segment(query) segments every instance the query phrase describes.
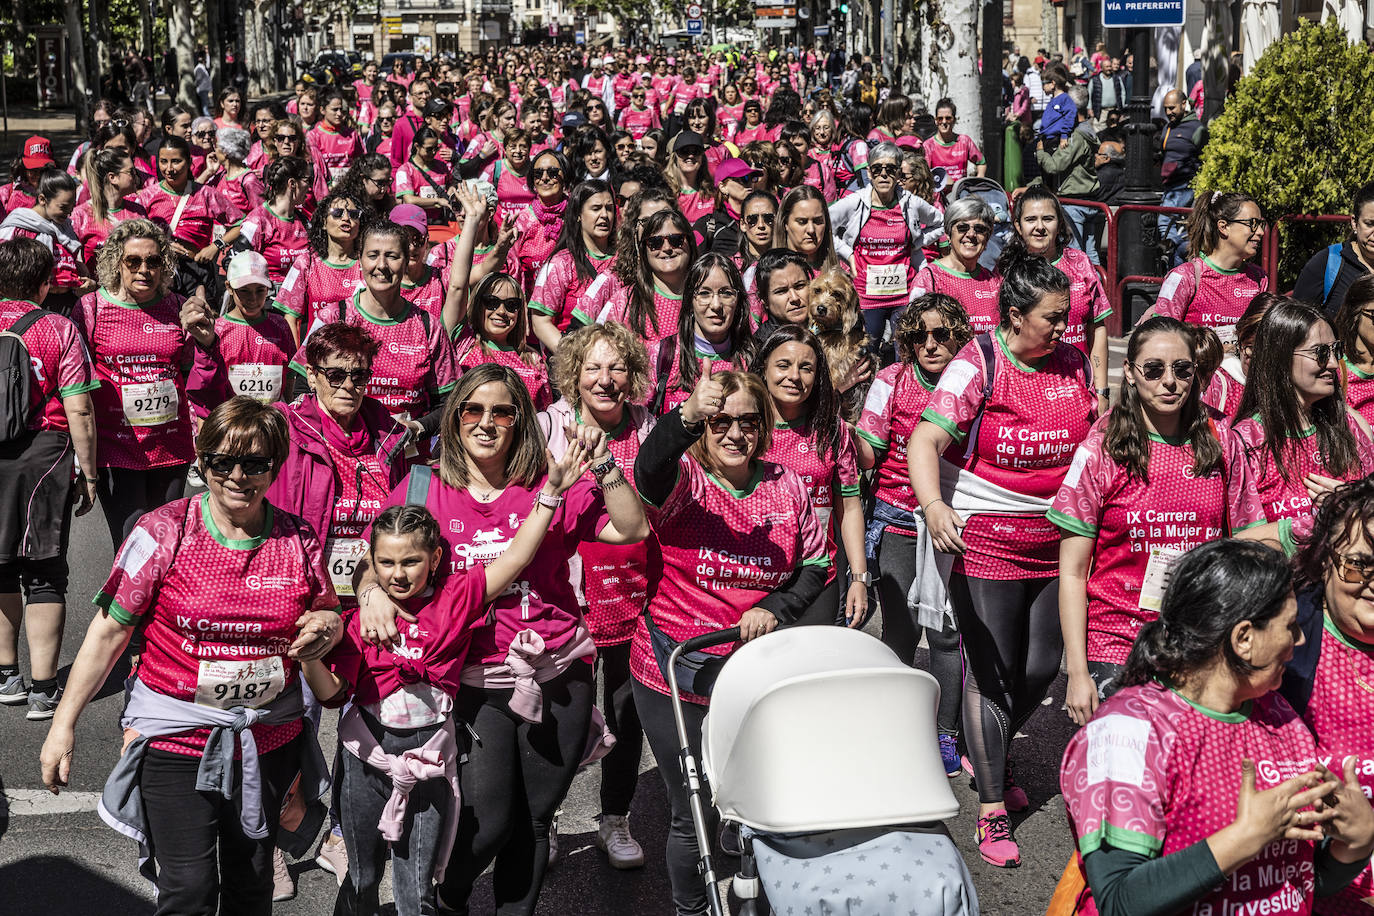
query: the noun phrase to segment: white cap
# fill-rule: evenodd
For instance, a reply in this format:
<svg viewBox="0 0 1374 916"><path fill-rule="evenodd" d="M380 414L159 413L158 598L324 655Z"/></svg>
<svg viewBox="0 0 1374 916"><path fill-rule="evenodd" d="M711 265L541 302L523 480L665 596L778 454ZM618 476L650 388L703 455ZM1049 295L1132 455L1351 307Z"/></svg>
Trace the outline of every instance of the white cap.
<svg viewBox="0 0 1374 916"><path fill-rule="evenodd" d="M234 256L227 267L226 280L228 286L234 289L239 289L249 285L258 284L270 289L274 286L267 272L267 261L263 255L255 251L243 251Z"/></svg>

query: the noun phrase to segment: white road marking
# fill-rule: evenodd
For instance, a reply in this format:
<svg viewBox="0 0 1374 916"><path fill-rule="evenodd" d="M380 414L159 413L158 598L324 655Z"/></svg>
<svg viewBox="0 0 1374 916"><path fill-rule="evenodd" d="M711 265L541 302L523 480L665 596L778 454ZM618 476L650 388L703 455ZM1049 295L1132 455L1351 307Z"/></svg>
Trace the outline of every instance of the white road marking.
<svg viewBox="0 0 1374 916"><path fill-rule="evenodd" d="M7 789L4 794L3 804L10 816L37 816L92 812L96 811L102 793L79 791L65 791L55 796L45 789Z"/></svg>

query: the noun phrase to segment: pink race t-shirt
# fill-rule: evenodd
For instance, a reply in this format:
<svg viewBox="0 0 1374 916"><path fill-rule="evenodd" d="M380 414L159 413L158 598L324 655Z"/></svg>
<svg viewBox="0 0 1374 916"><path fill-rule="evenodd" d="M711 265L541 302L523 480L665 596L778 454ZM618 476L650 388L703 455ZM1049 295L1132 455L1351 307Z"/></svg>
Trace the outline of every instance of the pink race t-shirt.
<svg viewBox="0 0 1374 916"><path fill-rule="evenodd" d="M823 529L816 516L805 484L795 472L771 462L755 461L753 479L742 491L707 473L694 459L685 456L679 463L677 482L662 508L649 508L649 516L661 548L657 557L650 557L649 578L652 591L647 609L657 626L675 642L733 625L762 598L782 586L802 566L830 567ZM636 625L631 647L631 670L634 678L658 693L669 692L650 645L647 628L642 619ZM735 645L704 650L719 655L729 654ZM705 704L706 699L683 693L684 700Z"/></svg>
<svg viewBox="0 0 1374 916"><path fill-rule="evenodd" d="M1198 707L1158 683L1125 688L1103 703L1087 726L1073 734L1064 755L1059 782L1079 852L1086 856L1107 844L1153 858L1180 851L1232 824L1241 787L1243 758L1255 761L1256 788L1262 792L1311 769L1317 752L1310 732L1286 701L1272 692L1229 714ZM1269 844L1190 909L1191 913L1238 914L1261 913L1303 916L1311 912L1314 893L1313 843L1282 839Z"/></svg>
<svg viewBox="0 0 1374 916"><path fill-rule="evenodd" d="M702 191L684 190L677 198L679 209L689 224L695 224L699 219L715 211L715 202L714 195Z"/></svg>
<svg viewBox="0 0 1374 916"><path fill-rule="evenodd" d="M1238 358L1227 356L1214 374L1202 396L1202 402L1217 411L1229 421L1235 418L1244 393L1245 383Z"/></svg>
<svg viewBox="0 0 1374 916"><path fill-rule="evenodd" d="M94 269L98 250L114 227L122 221L147 217L146 209L135 199L131 197L125 199L119 209L108 211L106 222L100 222L95 219L90 201L85 201L77 205L71 217L72 226L83 247L82 255L88 269Z"/></svg>
<svg viewBox="0 0 1374 916"><path fill-rule="evenodd" d="M334 263L318 256L313 250L308 249L298 255L280 286L275 299L275 307L299 320L301 329L312 327L317 312L336 317L338 303L351 300L363 283L357 259Z"/></svg>
<svg viewBox="0 0 1374 916"><path fill-rule="evenodd" d="M211 243L215 226L227 228L241 220L244 214L234 206L218 191L213 188L191 183L181 196L172 192L165 183L160 182L138 191L137 200L145 209L150 219L166 227L174 238L196 250L203 249Z"/></svg>
<svg viewBox="0 0 1374 916"><path fill-rule="evenodd" d="M73 318L91 355L100 387L93 392L99 466L139 469L188 463L194 458L193 435L186 387L187 375L194 361L194 340L181 328L180 313L183 297L172 293L160 300L142 305L115 299L102 288L83 297L74 307Z"/></svg>
<svg viewBox="0 0 1374 916"><path fill-rule="evenodd" d="M468 656L470 665L503 663L515 634L524 629L532 629L543 638L549 650L560 648L573 634L582 620L578 602L571 585L568 563L582 541L594 540L609 521L599 489L582 479L566 493L533 560L514 583L491 602L488 615L474 627ZM512 482L488 503L480 502L465 488L457 491L433 476L424 504L439 521L450 572L490 563L504 552L536 502L536 495L545 483L543 478L528 486ZM409 475L391 493L383 508L405 503L410 479Z"/></svg>
<svg viewBox="0 0 1374 916"><path fill-rule="evenodd" d="M252 322L235 315L228 315L218 318L215 325L221 357L226 367L231 394L249 396L266 403L285 399L286 368L296 347L290 328L281 314L265 310ZM205 416L209 413L198 408L197 413Z"/></svg>
<svg viewBox="0 0 1374 916"><path fill-rule="evenodd" d="M979 266L974 274L953 270L936 261L929 261L916 273L911 294L912 300L928 293L939 293L952 296L963 306L975 333L991 333L1001 322L998 302L998 293L1002 279L1000 275Z"/></svg>
<svg viewBox="0 0 1374 916"><path fill-rule="evenodd" d="M1359 413L1368 422L1374 422L1374 375L1366 374L1347 359L1344 364L1345 374L1345 392L1348 407Z"/></svg>
<svg viewBox="0 0 1374 916"><path fill-rule="evenodd" d="M863 309L896 307L906 305L916 274L913 259L920 263L919 245L913 240L900 204L884 208L874 207L868 219L861 228L854 244L855 286Z"/></svg>
<svg viewBox="0 0 1374 916"><path fill-rule="evenodd" d="M402 296L413 305L424 310L437 322L442 322L442 313L447 292L446 278L438 270L426 264L424 273L419 281L413 281L406 279L402 281Z"/></svg>
<svg viewBox="0 0 1374 916"><path fill-rule="evenodd" d="M611 302L608 315L609 319L624 323L641 336L648 348L652 351L659 341L677 333L678 320L682 307L681 296L677 296L664 289L655 280L654 287L654 311L652 316L646 314L642 323L642 329L627 317L633 290L622 288Z"/></svg>
<svg viewBox="0 0 1374 916"><path fill-rule="evenodd" d="M1374 472L1374 444L1355 419L1356 414L1347 411L1346 422L1357 446L1357 460L1340 474L1329 467L1321 454L1315 427L1309 428L1301 438L1288 440L1283 456L1283 470L1278 467L1268 446L1268 436L1257 415L1236 421L1234 428L1244 443L1253 483L1269 521L1304 518L1313 515L1313 503L1304 482L1306 475L1316 474L1350 482Z"/></svg>
<svg viewBox="0 0 1374 916"><path fill-rule="evenodd" d="M29 358L30 414L28 429L36 431L68 431L69 423L60 399L97 390L100 383L96 380L90 357L75 325L68 319L55 313L48 313L36 321L21 334ZM16 321L40 306L26 300L0 300L0 331L9 330Z"/></svg>
<svg viewBox="0 0 1374 916"><path fill-rule="evenodd" d="M279 286L299 256L309 248L308 226L302 215L298 213L291 219L285 219L272 210L270 204L264 203L253 210L240 225L240 237L249 248L262 254L267 262L268 276Z"/></svg>
<svg viewBox="0 0 1374 916"><path fill-rule="evenodd" d="M661 126L657 107L650 106L643 109L629 107L622 110L619 117L619 126L626 131L638 142L650 130Z"/></svg>
<svg viewBox="0 0 1374 916"><path fill-rule="evenodd" d="M950 144L940 140L938 134L925 140L923 146L924 154L930 168L945 168L947 185L952 187L955 182L975 171L974 167L983 162L983 156L975 141L967 135L959 134Z"/></svg>
<svg viewBox="0 0 1374 916"><path fill-rule="evenodd" d="M537 410L543 410L549 407L553 401L547 366L543 358L532 350L518 351L512 347L504 347L489 341L482 346L474 337L470 336L455 343L459 373L485 363L492 363L512 369L520 377Z"/></svg>
<svg viewBox="0 0 1374 916"><path fill-rule="evenodd" d="M935 385L927 381L917 366L898 362L880 370L871 385L855 432L881 454L875 467L876 481L874 497L900 509L915 512L920 506L911 488L907 458L908 442L935 391Z"/></svg>
<svg viewBox="0 0 1374 916"><path fill-rule="evenodd" d="M484 169L482 177L495 186L498 200L497 219L502 221L507 214L518 213L535 199L535 194L530 188L525 177L512 170L504 159L498 158Z"/></svg>
<svg viewBox="0 0 1374 916"><path fill-rule="evenodd" d="M0 228L0 242L20 238L37 240L53 254L53 268L49 275L50 281L53 286L70 289L79 285L83 279L75 254L59 243L49 234L44 233L41 239L39 233L29 229L11 225Z"/></svg>
<svg viewBox="0 0 1374 916"><path fill-rule="evenodd" d="M536 278L528 307L530 311L552 317L559 331L567 333L576 315L586 313L584 300L591 285L615 266L615 253L604 255L588 252L588 259L595 273L589 278L579 277L572 252L560 249L539 272Z"/></svg>
<svg viewBox="0 0 1374 916"><path fill-rule="evenodd" d="M121 548L109 577L93 601L125 627L142 623L145 643L136 676L152 690L180 700L204 702L206 667L214 663L272 663L279 665L284 687L295 684L299 665L286 654L298 633L296 622L303 613L340 607L325 571L318 537L304 520L265 503L265 528L260 536L242 540L226 538L213 519L206 493L166 504L143 515ZM268 752L294 738L302 729L300 721L278 725L251 725L259 752ZM208 735L207 728L152 742L152 746L198 757Z"/></svg>
<svg viewBox="0 0 1374 916"><path fill-rule="evenodd" d="M353 161L364 153L363 143L357 132L351 128L334 129L322 120L306 134L307 143L318 151L327 171L329 183L333 183L346 171Z"/></svg>
<svg viewBox="0 0 1374 916"><path fill-rule="evenodd" d="M977 442L969 460L960 455L957 463L979 477L1012 492L1049 500L1058 492L1078 444L1083 441L1096 418L1097 398L1090 381L1085 359L1077 349L1062 343L1034 369L1011 355L999 330L993 334L996 365L991 399L984 400L985 374L982 352L976 339L965 346L945 370L922 419L934 422L963 444L981 412ZM955 571L987 579L1050 578L1058 575L1058 530L1042 515L1001 515L979 514L969 517L963 535L967 550L955 562Z"/></svg>
<svg viewBox="0 0 1374 916"><path fill-rule="evenodd" d="M1061 339L1065 343L1075 346L1087 356L1091 357L1089 326L1105 320L1113 311L1098 274L1085 252L1075 248L1064 248L1059 258L1051 263L1070 279L1070 306L1066 328Z"/></svg>
<svg viewBox="0 0 1374 916"><path fill-rule="evenodd" d="M1094 539L1091 576L1087 580L1087 661L1124 664L1141 626L1158 617L1158 594L1141 591L1149 565L1167 570L1171 554L1154 555L1161 550L1184 552L1210 540L1228 536L1266 521L1250 480L1242 441L1224 424L1213 424L1221 446L1223 466L1204 477L1194 476L1192 445L1150 434L1148 482L1132 476L1106 453L1105 444L1109 415L1100 419L1079 447L1047 517L1067 533Z"/></svg>
<svg viewBox="0 0 1374 916"><path fill-rule="evenodd" d="M265 186L260 173L251 166L234 179L229 179L223 170L216 172L206 184L217 190L242 213L248 213L264 202L266 193Z"/></svg>
<svg viewBox="0 0 1374 916"><path fill-rule="evenodd" d="M1163 279L1153 312L1191 323L1200 324L1216 330L1224 345L1235 341L1234 326L1255 295L1268 289L1268 277L1258 265L1246 263L1236 270L1223 270L1205 256L1174 267Z"/></svg>
<svg viewBox="0 0 1374 916"><path fill-rule="evenodd" d="M532 283L542 268L554 254L561 229L567 201L563 200L550 207L546 207L536 199L517 213L515 225L517 240L512 247L511 254L518 263L527 282ZM525 290L527 297L532 291L532 285Z"/></svg>
<svg viewBox="0 0 1374 916"><path fill-rule="evenodd" d="M836 534L831 523L832 515L839 499L860 496L857 462L853 441L847 429L843 431L838 452L826 450L823 455L811 425L803 423L795 426L779 422L774 428L770 447L763 460L784 466L801 477L818 522L826 534L826 556L831 557L835 555ZM832 564L831 577L835 574Z"/></svg>

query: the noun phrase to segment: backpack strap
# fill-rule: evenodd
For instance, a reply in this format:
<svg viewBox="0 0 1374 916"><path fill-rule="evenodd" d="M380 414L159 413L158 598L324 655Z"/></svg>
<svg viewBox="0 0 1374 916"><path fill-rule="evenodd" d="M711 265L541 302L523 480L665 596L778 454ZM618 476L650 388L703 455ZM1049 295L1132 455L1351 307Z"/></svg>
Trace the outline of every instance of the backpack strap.
<svg viewBox="0 0 1374 916"><path fill-rule="evenodd" d="M31 327L39 320L47 316L57 314L41 308L35 308L14 321L6 331L22 338L23 333Z"/></svg>
<svg viewBox="0 0 1374 916"><path fill-rule="evenodd" d="M675 351L676 337L670 335L659 342L655 362L656 375L655 390L652 400L648 406L651 413L656 416L661 415L666 398L666 393L668 382L668 377L671 373L672 361Z"/></svg>
<svg viewBox="0 0 1374 916"><path fill-rule="evenodd" d="M1343 247L1343 243L1335 243L1328 246L1323 285L1323 293L1322 300L1324 304L1328 301L1341 269L1341 252Z"/></svg>
<svg viewBox="0 0 1374 916"><path fill-rule="evenodd" d="M1294 648L1292 657L1285 668L1279 692L1299 714L1305 713L1311 699L1316 670L1321 652L1321 643L1324 633L1324 607L1320 587L1302 589L1297 594L1297 622L1305 637L1304 643Z"/></svg>
<svg viewBox="0 0 1374 916"><path fill-rule="evenodd" d="M979 433L986 406L992 395L996 362L992 332L977 335L975 339L983 358L985 367L984 376L985 381L982 401L969 432L964 457L966 463L971 460L976 452Z"/></svg>
<svg viewBox="0 0 1374 916"><path fill-rule="evenodd" d="M405 505L425 507L434 472L430 466L421 464L413 467L410 473L406 490Z"/></svg>

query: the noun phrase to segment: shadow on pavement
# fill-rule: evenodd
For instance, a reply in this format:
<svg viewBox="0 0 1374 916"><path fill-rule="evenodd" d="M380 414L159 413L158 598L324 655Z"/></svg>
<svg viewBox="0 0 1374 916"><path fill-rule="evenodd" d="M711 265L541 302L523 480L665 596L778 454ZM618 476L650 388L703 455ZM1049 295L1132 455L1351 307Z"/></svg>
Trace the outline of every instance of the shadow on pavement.
<svg viewBox="0 0 1374 916"><path fill-rule="evenodd" d="M64 857L34 856L0 867L0 900L7 916L50 916L55 913L104 913L137 916L153 913L153 904L89 868L84 864Z"/></svg>

